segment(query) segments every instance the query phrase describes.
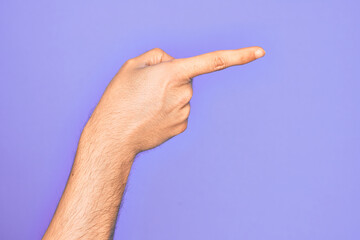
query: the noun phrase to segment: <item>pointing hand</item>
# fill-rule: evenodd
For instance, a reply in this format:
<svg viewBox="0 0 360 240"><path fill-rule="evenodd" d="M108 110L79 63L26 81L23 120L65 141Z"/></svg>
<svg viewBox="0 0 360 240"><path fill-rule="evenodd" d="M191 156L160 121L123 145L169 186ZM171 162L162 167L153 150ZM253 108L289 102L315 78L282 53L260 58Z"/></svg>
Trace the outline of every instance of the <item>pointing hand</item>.
<svg viewBox="0 0 360 240"><path fill-rule="evenodd" d="M156 147L170 138L183 132L187 127L187 122L190 111L190 106L189 102L192 97L192 77L224 69L231 66L245 64L265 55L264 49L257 47L241 48L243 49L217 51L188 58L178 59L173 58L162 50L157 48L151 50L126 62L112 80L106 89L100 101L95 109L86 126L86 134L90 135L105 146L108 152L116 153L117 147L126 142L135 154L142 151Z"/></svg>

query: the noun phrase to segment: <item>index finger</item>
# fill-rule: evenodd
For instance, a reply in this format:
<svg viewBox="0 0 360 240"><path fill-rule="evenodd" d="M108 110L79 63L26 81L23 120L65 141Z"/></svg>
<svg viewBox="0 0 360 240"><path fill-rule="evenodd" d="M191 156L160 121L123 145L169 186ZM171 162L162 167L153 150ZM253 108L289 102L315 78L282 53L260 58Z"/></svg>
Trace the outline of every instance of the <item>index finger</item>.
<svg viewBox="0 0 360 240"><path fill-rule="evenodd" d="M240 65L248 63L257 59L265 55L265 51L260 47L249 47L245 48L231 50L224 50L216 51L192 57L180 59L175 59L176 65L181 68L181 69L188 78L192 78L199 75L208 73L224 69L231 66Z"/></svg>

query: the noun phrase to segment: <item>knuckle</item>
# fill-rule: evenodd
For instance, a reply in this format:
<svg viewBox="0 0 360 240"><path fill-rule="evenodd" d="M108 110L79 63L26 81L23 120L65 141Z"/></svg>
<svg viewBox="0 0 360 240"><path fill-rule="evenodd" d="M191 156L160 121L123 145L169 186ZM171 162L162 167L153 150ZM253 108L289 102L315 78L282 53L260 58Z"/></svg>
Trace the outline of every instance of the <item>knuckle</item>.
<svg viewBox="0 0 360 240"><path fill-rule="evenodd" d="M153 48L151 51L155 53L164 53L164 51L160 48Z"/></svg>
<svg viewBox="0 0 360 240"><path fill-rule="evenodd" d="M133 58L131 58L127 60L124 64L124 66L131 66L135 64L136 60Z"/></svg>
<svg viewBox="0 0 360 240"><path fill-rule="evenodd" d="M179 134L184 132L187 128L187 121L184 121L184 123L182 123L179 125L177 133Z"/></svg>
<svg viewBox="0 0 360 240"><path fill-rule="evenodd" d="M240 62L242 63L246 62L250 59L256 56L252 53L244 53L246 54L242 54L240 57Z"/></svg>
<svg viewBox="0 0 360 240"><path fill-rule="evenodd" d="M184 108L183 110L183 114L184 114L183 118L186 119L189 117L191 108L190 105L191 104L187 104Z"/></svg>
<svg viewBox="0 0 360 240"><path fill-rule="evenodd" d="M220 70L226 68L226 63L225 59L221 56L216 56L214 59L214 69L216 70Z"/></svg>
<svg viewBox="0 0 360 240"><path fill-rule="evenodd" d="M184 93L184 100L187 102L189 102L191 99L193 95L193 91L191 87L189 88Z"/></svg>
<svg viewBox="0 0 360 240"><path fill-rule="evenodd" d="M192 94L192 89L190 90L186 90L182 95L180 99L179 103L181 106L185 105L189 103L192 97L193 93Z"/></svg>
<svg viewBox="0 0 360 240"><path fill-rule="evenodd" d="M245 53L241 55L239 61L244 64L245 63L246 63L256 58L255 55L255 53L253 52L245 52Z"/></svg>

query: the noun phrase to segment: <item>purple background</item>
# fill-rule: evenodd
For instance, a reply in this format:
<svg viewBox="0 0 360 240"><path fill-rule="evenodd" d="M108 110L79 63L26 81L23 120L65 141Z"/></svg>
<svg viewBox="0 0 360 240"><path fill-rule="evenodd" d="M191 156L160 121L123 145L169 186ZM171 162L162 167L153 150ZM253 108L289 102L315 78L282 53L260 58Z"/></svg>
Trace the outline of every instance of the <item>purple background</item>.
<svg viewBox="0 0 360 240"><path fill-rule="evenodd" d="M106 86L125 60L155 47L160 47L175 57L188 57L214 50L238 48L255 45L261 46L268 52L264 58L250 64L195 78L191 114L187 131L154 150L139 155L134 163L116 228L115 239L244 239L248 240L269 239L283 240L360 239L360 136L359 5L358 1L280 1L253 0L249 1L184 0L172 1L10 1L0 1L0 157L0 239L40 239L52 216L65 185L72 163L81 131Z"/></svg>

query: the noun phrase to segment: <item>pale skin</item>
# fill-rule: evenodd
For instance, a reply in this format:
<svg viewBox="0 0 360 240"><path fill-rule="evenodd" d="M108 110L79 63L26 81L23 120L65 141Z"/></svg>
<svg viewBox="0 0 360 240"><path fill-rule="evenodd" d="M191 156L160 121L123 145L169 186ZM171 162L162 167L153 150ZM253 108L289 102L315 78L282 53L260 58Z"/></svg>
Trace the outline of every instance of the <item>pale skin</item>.
<svg viewBox="0 0 360 240"><path fill-rule="evenodd" d="M68 181L55 213L43 239L112 239L121 200L132 164L136 155L141 152L155 147L186 130L190 111L190 100L193 94L192 79L196 76L224 69L231 66L246 64L265 55L265 51L259 47L250 47L241 49L217 51L189 58L175 59L160 49L156 48L129 60L123 65L108 85L103 95L83 130L80 138L76 155Z"/></svg>

